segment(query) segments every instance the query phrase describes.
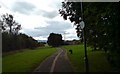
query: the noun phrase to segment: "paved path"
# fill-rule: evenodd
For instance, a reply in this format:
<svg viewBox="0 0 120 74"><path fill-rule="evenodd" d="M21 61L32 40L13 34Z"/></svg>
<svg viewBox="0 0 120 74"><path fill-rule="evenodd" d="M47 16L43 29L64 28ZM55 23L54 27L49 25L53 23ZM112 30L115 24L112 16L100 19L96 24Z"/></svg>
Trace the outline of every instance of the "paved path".
<svg viewBox="0 0 120 74"><path fill-rule="evenodd" d="M58 51L54 54L43 61L33 72L73 72L73 70L68 59L67 55L66 50L61 48L57 48Z"/></svg>

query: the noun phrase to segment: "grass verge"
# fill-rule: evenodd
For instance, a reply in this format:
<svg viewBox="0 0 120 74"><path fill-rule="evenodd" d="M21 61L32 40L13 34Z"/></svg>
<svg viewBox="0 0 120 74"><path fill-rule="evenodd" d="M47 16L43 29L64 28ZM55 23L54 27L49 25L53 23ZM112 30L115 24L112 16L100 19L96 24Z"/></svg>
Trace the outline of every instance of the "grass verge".
<svg viewBox="0 0 120 74"><path fill-rule="evenodd" d="M87 48L88 52L87 53L88 55L89 69L90 72L111 72L112 70L112 69L106 58L105 53L102 51L92 51L92 48L88 47ZM84 72L84 47L81 43L81 45L71 45L65 46L63 47L67 49L67 53L71 63L73 66L76 72ZM74 54L70 54L69 52L69 49L72 49L73 53Z"/></svg>
<svg viewBox="0 0 120 74"><path fill-rule="evenodd" d="M19 52L13 53L8 55L8 54L3 56L2 61L2 71L5 72L30 72L34 70L40 63L41 62L47 57L54 53L55 51L56 53L56 49L54 48L47 47L43 47L41 48L37 48L33 50L25 50L21 52Z"/></svg>

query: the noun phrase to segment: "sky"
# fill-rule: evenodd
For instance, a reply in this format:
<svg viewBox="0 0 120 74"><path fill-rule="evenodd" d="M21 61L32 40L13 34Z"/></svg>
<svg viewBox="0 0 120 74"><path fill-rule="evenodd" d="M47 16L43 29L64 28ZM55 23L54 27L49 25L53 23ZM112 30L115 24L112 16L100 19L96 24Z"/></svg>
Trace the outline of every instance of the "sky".
<svg viewBox="0 0 120 74"><path fill-rule="evenodd" d="M75 28L72 23L68 20L67 21L63 19L59 13L59 9L61 8L61 2L64 0L0 0L0 15L7 13L12 14L14 16L14 20L15 20L19 23L21 24L22 28L19 32L27 34L28 36L32 36L34 39L39 40L47 40L48 37L50 33L57 33L62 34L63 38L63 39L67 40L80 39L77 36Z"/></svg>

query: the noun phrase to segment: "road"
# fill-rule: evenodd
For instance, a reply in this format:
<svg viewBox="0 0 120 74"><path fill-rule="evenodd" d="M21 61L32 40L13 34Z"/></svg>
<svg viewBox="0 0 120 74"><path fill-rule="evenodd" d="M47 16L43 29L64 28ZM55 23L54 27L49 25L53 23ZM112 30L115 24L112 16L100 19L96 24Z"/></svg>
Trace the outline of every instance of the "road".
<svg viewBox="0 0 120 74"><path fill-rule="evenodd" d="M66 50L62 48L57 48L58 51L51 56L46 59L41 63L40 64L33 72L33 73L36 72L73 72L73 69L71 65L67 56Z"/></svg>

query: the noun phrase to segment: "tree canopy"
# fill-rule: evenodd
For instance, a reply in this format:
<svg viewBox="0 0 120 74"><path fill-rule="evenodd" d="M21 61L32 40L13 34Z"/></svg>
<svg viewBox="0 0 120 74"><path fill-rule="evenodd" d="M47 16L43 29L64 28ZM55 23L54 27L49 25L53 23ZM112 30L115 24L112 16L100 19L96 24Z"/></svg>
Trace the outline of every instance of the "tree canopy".
<svg viewBox="0 0 120 74"><path fill-rule="evenodd" d="M59 46L63 44L62 35L60 34L50 33L50 35L49 35L47 43L51 46L55 47Z"/></svg>
<svg viewBox="0 0 120 74"><path fill-rule="evenodd" d="M15 21L13 15L6 13L7 14L3 14L1 17L0 24L1 22L1 31L3 32L7 32L17 34L20 29L21 29L21 25Z"/></svg>
<svg viewBox="0 0 120 74"><path fill-rule="evenodd" d="M82 21L86 22L85 23L85 28L86 36L85 36L87 40L87 45L89 45L95 48L94 49L94 50L101 49L105 50L105 52L108 51L111 53L120 53L120 40L119 35L120 31L119 26L119 21L120 17L119 12L120 14L119 9L119 1L118 3L116 2L82 2L82 10L83 10L81 13L81 2L70 2L64 1L66 2L62 2L62 7L59 11L60 13L63 18L63 19L67 20L68 18L72 23L73 21L75 26L76 24L76 28L77 36L81 38L82 38L82 31L80 27L79 28L80 24L78 24ZM120 62L120 59L118 59L119 60ZM120 63L119 66L120 68Z"/></svg>

